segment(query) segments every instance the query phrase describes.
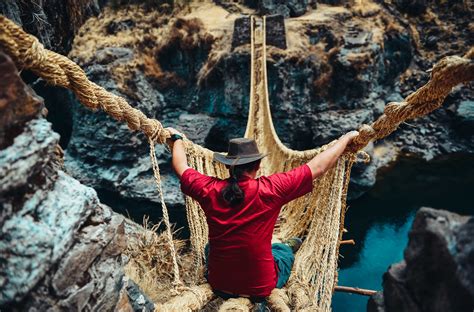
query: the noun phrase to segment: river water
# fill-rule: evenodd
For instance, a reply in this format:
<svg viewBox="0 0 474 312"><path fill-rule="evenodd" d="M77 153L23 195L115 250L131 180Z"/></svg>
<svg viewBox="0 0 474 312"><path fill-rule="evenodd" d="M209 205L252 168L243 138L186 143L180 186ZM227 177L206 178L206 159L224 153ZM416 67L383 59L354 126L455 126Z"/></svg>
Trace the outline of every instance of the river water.
<svg viewBox="0 0 474 312"><path fill-rule="evenodd" d="M341 246L340 254L345 258L340 258L339 285L357 287L378 290L382 290L382 274L387 271L390 264L403 260L403 252L408 242L408 234L416 212L421 207L429 207L448 210L462 214L474 215L474 205L472 200L474 180L474 156L463 156L455 155L449 157L428 162L419 160L404 158L391 167L383 170L378 175L376 185L367 193L360 198L348 203L349 207L346 217L345 225L349 232L344 235L344 239L352 239L356 240L356 245L345 245ZM333 312L352 312L365 311L368 297L352 294L336 293L333 298Z"/></svg>

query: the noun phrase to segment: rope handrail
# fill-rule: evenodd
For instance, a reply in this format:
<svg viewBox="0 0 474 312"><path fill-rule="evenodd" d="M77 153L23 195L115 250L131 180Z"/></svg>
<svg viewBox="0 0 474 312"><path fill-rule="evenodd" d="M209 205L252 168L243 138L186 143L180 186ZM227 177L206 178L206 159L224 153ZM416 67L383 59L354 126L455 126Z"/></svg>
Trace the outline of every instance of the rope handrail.
<svg viewBox="0 0 474 312"><path fill-rule="evenodd" d="M347 148L352 151L358 151L365 147L370 141L380 139L389 135L397 129L400 124L407 120L423 116L442 106L444 100L456 85L474 80L474 48L471 48L464 57L454 56L446 56L437 63L432 68L430 80L423 86L405 98L404 102L392 102L387 104L382 115L370 125L364 125L359 128L359 134Z"/></svg>

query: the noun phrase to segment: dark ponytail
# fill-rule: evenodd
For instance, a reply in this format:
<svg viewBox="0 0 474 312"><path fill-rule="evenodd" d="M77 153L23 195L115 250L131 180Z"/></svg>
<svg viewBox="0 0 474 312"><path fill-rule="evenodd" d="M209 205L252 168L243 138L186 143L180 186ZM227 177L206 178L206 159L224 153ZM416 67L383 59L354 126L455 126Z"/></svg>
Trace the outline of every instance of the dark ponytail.
<svg viewBox="0 0 474 312"><path fill-rule="evenodd" d="M243 191L238 184L238 179L243 176L245 172L250 172L256 169L260 163L260 160L254 162L246 164L234 166L230 166L230 174L229 183L221 190L221 195L225 203L233 207L238 205L242 203L244 199L245 195Z"/></svg>

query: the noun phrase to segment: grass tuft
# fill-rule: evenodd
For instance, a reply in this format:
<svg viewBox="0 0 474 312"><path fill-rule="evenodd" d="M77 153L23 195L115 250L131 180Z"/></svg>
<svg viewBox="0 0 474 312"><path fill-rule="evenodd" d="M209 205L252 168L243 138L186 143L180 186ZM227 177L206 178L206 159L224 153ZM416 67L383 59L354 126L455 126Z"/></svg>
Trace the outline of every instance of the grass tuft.
<svg viewBox="0 0 474 312"><path fill-rule="evenodd" d="M161 224L151 225L147 216L145 215L142 226L131 221L127 220L128 243L125 255L130 259L124 269L126 276L133 280L154 303L162 303L168 301L174 294L170 291L173 287L173 267L171 253L165 233L158 233ZM193 258L191 253L187 250L185 241L174 239L175 248L179 256L178 261L182 280L188 285L194 276L193 267Z"/></svg>

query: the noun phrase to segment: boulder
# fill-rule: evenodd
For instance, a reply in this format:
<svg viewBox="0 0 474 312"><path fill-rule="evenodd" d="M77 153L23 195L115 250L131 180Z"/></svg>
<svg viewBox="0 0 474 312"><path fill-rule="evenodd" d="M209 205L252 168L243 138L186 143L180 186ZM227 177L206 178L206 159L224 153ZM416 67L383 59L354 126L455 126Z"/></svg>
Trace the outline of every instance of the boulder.
<svg viewBox="0 0 474 312"><path fill-rule="evenodd" d="M312 120L310 124L312 133L314 133L312 140L315 145L322 145L340 137L341 135L358 128L362 124L370 122L373 118L373 112L369 109L360 109L356 110L333 110L319 113L319 114L312 116Z"/></svg>
<svg viewBox="0 0 474 312"><path fill-rule="evenodd" d="M297 17L305 14L307 10L308 4L309 4L308 0L291 0L289 1L288 1L287 5L290 11L290 17Z"/></svg>
<svg viewBox="0 0 474 312"><path fill-rule="evenodd" d="M472 311L474 303L474 216L462 216L446 211L427 208L421 208L417 213L409 235L409 242L404 254L404 260L389 267L388 271L383 275L383 291L372 297L368 305L368 311Z"/></svg>

